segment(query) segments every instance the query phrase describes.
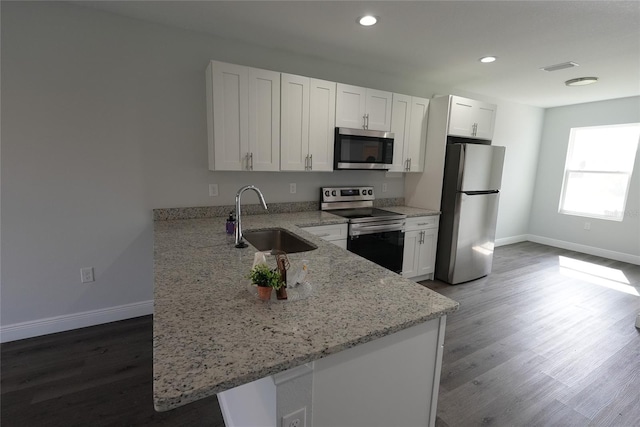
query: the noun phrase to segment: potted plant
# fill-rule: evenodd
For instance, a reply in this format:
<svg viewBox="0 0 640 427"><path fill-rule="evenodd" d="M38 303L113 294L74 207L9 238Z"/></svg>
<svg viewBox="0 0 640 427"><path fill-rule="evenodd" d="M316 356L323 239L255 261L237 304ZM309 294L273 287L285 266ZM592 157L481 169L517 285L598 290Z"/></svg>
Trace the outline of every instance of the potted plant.
<svg viewBox="0 0 640 427"><path fill-rule="evenodd" d="M262 263L257 265L249 272L249 277L253 284L257 286L259 299L267 301L271 299L272 288L273 289L279 290L283 285L280 274L276 270L272 270L268 265Z"/></svg>

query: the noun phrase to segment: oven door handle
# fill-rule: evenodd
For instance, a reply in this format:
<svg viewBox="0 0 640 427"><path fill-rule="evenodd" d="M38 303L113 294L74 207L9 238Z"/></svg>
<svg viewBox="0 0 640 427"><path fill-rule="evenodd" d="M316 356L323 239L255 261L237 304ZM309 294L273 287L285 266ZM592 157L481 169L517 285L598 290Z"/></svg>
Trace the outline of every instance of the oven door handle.
<svg viewBox="0 0 640 427"><path fill-rule="evenodd" d="M405 225L403 221L402 223L398 223L383 225L371 225L351 224L351 229L349 235L353 236L365 234L372 234L382 232L387 232L398 231L405 232Z"/></svg>

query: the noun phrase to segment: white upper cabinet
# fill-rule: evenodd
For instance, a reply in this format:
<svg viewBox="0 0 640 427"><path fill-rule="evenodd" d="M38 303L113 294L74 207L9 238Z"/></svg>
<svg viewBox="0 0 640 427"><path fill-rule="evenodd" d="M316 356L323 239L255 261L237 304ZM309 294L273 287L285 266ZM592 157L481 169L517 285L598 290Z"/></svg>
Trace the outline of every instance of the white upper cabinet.
<svg viewBox="0 0 640 427"><path fill-rule="evenodd" d="M333 171L334 149L334 137L336 106L336 83L317 79L310 79L310 110L309 133L309 170L318 171Z"/></svg>
<svg viewBox="0 0 640 427"><path fill-rule="evenodd" d="M411 115L408 144L405 144L405 156L409 161L408 172L422 172L424 167L424 162L426 143L429 100L424 98L416 97L412 97Z"/></svg>
<svg viewBox="0 0 640 427"><path fill-rule="evenodd" d="M336 117L335 126L338 127L357 128L384 131L390 131L391 127L391 115L392 93L388 92L337 83Z"/></svg>
<svg viewBox="0 0 640 427"><path fill-rule="evenodd" d="M424 167L424 160L426 141L427 121L429 100L424 98L415 97L399 94L393 94L393 98L391 130L394 134L394 145L393 164L389 171L404 172L422 172Z"/></svg>
<svg viewBox="0 0 640 427"><path fill-rule="evenodd" d="M457 96L451 96L448 129L448 135L488 140L492 140L495 120L496 105Z"/></svg>
<svg viewBox="0 0 640 427"><path fill-rule="evenodd" d="M408 144L410 122L411 118L411 96L393 93L391 131L394 135L393 160L392 165L388 171L395 172L406 172L408 167L408 162L404 151L405 143Z"/></svg>
<svg viewBox="0 0 640 427"><path fill-rule="evenodd" d="M280 121L280 73L237 65L211 61L206 71L207 107L209 158L209 170L234 170L279 171Z"/></svg>
<svg viewBox="0 0 640 427"><path fill-rule="evenodd" d="M281 88L282 93L281 98L281 170L286 171L333 171L333 152L334 136L336 83L283 73Z"/></svg>

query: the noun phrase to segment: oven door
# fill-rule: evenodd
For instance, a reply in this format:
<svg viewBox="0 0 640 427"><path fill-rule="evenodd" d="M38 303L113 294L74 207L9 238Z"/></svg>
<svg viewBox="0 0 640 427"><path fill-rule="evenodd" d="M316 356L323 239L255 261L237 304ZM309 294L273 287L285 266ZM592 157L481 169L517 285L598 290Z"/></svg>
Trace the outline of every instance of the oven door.
<svg viewBox="0 0 640 427"><path fill-rule="evenodd" d="M364 233L355 236L351 235L347 241L347 249L352 252L396 273L401 274L402 270L404 245L404 230L397 230L395 231L387 231Z"/></svg>

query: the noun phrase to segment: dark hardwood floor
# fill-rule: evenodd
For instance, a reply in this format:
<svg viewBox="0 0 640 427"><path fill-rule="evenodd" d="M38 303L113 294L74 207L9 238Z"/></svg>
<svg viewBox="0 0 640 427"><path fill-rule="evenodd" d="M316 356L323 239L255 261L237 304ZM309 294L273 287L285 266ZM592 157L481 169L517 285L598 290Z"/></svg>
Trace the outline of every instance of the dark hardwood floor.
<svg viewBox="0 0 640 427"><path fill-rule="evenodd" d="M64 426L199 426L225 427L216 397L205 399L169 412L158 413L154 410L152 394L152 316L138 318L3 344L1 348L1 366L0 423L1 427Z"/></svg>
<svg viewBox="0 0 640 427"><path fill-rule="evenodd" d="M640 332L634 326L640 307L640 266L632 265L532 243L527 242L496 248L492 275L466 284L451 286L436 282L423 282L426 286L460 302L460 311L448 317L438 405L438 426L640 426Z"/></svg>
<svg viewBox="0 0 640 427"><path fill-rule="evenodd" d="M640 311L640 297L602 286L607 285L630 291L640 291L640 267L527 242L496 248L493 272L489 277L455 287L437 282L422 282L426 286L461 302L460 311L448 317L438 411L437 425L443 427L484 425L509 426L640 426L640 332L634 326L636 316ZM216 398L206 399L166 413L155 413L152 402L152 317L140 318L3 344L1 348L1 405L0 422L1 426L224 426Z"/></svg>

